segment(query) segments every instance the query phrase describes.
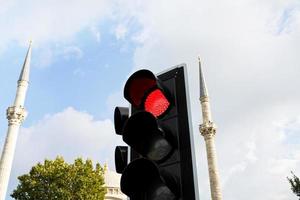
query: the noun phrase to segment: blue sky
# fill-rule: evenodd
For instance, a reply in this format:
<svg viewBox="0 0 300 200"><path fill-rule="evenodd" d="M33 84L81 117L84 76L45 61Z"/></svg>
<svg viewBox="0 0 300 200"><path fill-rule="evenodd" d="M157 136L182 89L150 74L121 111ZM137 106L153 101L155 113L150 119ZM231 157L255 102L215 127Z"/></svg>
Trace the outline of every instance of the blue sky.
<svg viewBox="0 0 300 200"><path fill-rule="evenodd" d="M18 78L28 46L29 40L33 38L33 46L30 83L25 106L29 113L19 135L9 188L10 192L16 187L17 181L16 177L28 171L32 165L47 158L52 159L61 154L70 162L79 156L90 158L102 164L106 162L113 168L113 150L115 146L122 143L120 138L114 134L112 117L115 105L127 105L122 96L123 85L129 75L138 69L146 67L156 73L181 63L187 63L192 116L192 123L197 155L197 160L200 194L201 199L210 199L205 147L197 127L201 121L199 99L197 56L201 57L212 104L213 118L218 127L216 142L221 180L224 199L242 199L285 200L296 199L291 192L286 179L291 170L300 175L300 151L299 147L300 113L299 77L300 15L300 6L298 0L269 0L262 2L258 0L232 1L157 1L146 2L138 0L130 1L122 0L104 1L93 0L81 1L35 1L5 0L0 3L0 113L0 150L4 141L7 125L4 110L13 103Z"/></svg>
<svg viewBox="0 0 300 200"><path fill-rule="evenodd" d="M89 112L98 118L105 118L110 117L106 110L106 102L107 94L113 93L121 88L122 84L133 65L133 50L136 45L132 42L127 42L123 40L118 40L112 32L112 25L107 24L99 25L100 29L105 30L101 36L101 43L96 41L89 30L84 30L77 34L78 39L71 44L64 45L56 44L50 44L44 47L38 48L33 47L32 66L30 81L30 90L28 94L26 107L30 108L30 114L36 117L30 119L32 120L41 118L46 113L54 113L59 111L66 107L71 106L77 109ZM24 61L24 57L27 50L27 46L20 47L16 44L12 44L2 57L2 63L1 74L15 74L16 76L2 80L4 85L11 85L5 89L6 99L10 102L13 98L16 82L17 75ZM50 50L51 57L51 61L44 66L39 66L43 62L43 56ZM25 123L29 124L33 122L28 119Z"/></svg>

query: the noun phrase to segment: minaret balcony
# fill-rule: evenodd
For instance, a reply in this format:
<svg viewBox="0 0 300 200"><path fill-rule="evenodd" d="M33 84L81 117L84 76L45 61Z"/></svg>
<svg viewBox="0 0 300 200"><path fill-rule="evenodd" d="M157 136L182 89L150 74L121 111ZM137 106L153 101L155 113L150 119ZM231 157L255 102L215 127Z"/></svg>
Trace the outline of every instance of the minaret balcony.
<svg viewBox="0 0 300 200"><path fill-rule="evenodd" d="M201 124L199 127L199 128L201 135L205 137L210 136L214 136L216 132L216 128L217 128L216 126L213 122L209 121L209 122Z"/></svg>
<svg viewBox="0 0 300 200"><path fill-rule="evenodd" d="M24 107L20 106L10 106L12 107L8 107L7 112L6 111L7 118L9 121L9 123L22 123L26 117L27 116L27 112Z"/></svg>

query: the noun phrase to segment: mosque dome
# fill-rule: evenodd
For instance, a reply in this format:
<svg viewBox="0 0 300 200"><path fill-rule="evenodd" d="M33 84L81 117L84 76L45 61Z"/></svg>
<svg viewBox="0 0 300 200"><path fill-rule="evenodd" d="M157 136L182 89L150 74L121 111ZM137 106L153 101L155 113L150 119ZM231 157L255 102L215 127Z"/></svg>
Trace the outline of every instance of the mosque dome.
<svg viewBox="0 0 300 200"><path fill-rule="evenodd" d="M107 200L126 200L127 198L127 196L122 193L120 189L120 183L121 175L113 171L109 170L106 164L104 166L104 174L105 186L107 190L107 192L104 199Z"/></svg>

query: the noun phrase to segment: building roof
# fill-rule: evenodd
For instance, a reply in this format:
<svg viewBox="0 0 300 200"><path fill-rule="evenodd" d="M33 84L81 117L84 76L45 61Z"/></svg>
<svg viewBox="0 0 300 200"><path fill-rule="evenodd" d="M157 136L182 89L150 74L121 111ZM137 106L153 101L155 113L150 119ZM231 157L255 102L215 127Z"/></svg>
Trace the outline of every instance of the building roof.
<svg viewBox="0 0 300 200"><path fill-rule="evenodd" d="M127 199L127 196L120 191L120 183L121 175L113 171L109 170L107 164L105 164L104 167L104 171L105 187L107 188L107 192L104 199L107 200L123 200Z"/></svg>
<svg viewBox="0 0 300 200"><path fill-rule="evenodd" d="M108 169L106 169L104 174L105 184L106 187L115 187L119 188L120 187L120 183L121 175L116 173L117 172L112 171Z"/></svg>

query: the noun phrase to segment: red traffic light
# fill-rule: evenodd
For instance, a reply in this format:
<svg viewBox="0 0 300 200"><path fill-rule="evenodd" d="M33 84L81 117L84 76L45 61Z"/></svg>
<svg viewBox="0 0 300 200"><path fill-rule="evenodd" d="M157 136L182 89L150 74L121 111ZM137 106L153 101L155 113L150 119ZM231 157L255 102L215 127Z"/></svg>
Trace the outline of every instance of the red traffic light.
<svg viewBox="0 0 300 200"><path fill-rule="evenodd" d="M124 96L135 108L142 109L153 114L155 117L159 117L167 111L170 106L170 102L162 88L158 85L157 80L154 74L151 71L143 69L145 70L140 70L136 72L131 76L129 78L125 85L124 92Z"/></svg>
<svg viewBox="0 0 300 200"><path fill-rule="evenodd" d="M162 115L169 107L170 103L163 93L160 89L156 89L154 90L146 96L146 98L144 102L144 109L148 112L152 113L155 117L158 117Z"/></svg>

